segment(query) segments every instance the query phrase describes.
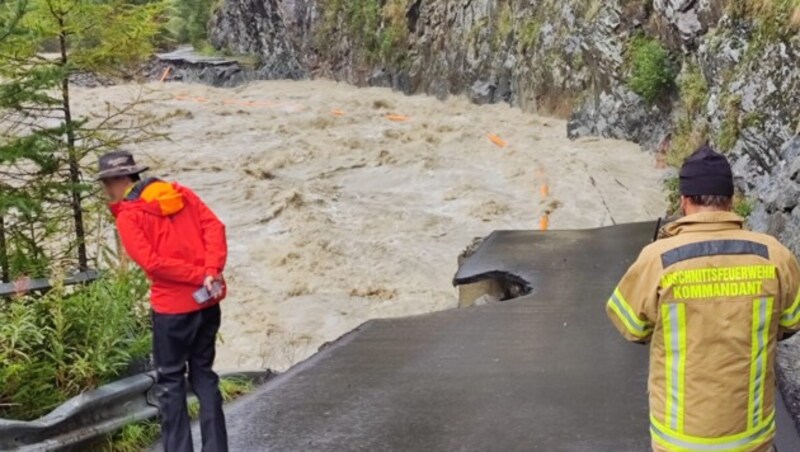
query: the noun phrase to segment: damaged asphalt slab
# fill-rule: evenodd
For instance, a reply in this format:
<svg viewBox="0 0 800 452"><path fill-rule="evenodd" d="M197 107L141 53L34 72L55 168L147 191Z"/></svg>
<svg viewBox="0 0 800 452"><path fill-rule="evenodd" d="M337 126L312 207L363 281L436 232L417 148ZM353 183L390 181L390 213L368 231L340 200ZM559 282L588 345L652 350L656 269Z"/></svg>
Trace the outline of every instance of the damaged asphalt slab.
<svg viewBox="0 0 800 452"><path fill-rule="evenodd" d="M455 282L473 281L490 272L510 273L528 280L533 293L512 301L405 318L369 322L225 409L232 451L346 451L371 450L424 451L548 451L581 452L648 450L650 446L646 389L648 348L629 344L621 338L606 319L604 303L622 274L653 235L654 223L638 223L584 231L497 232L461 267ZM800 440L784 404L778 405L780 451L800 450ZM195 442L199 448L199 431L195 428Z"/></svg>

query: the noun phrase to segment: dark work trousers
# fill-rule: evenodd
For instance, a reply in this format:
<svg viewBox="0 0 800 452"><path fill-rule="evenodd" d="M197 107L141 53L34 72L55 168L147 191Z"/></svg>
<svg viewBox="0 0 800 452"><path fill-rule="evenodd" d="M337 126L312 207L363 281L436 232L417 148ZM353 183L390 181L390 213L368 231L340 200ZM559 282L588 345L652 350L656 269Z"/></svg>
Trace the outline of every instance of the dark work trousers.
<svg viewBox="0 0 800 452"><path fill-rule="evenodd" d="M160 408L163 447L165 452L193 452L190 422L186 401L187 393L185 379L187 364L189 382L200 403L200 418L203 452L228 452L227 434L218 377L212 369L215 357L215 340L220 326L221 314L220 307L216 305L196 312L176 315L153 313L153 355L157 371L156 392Z"/></svg>

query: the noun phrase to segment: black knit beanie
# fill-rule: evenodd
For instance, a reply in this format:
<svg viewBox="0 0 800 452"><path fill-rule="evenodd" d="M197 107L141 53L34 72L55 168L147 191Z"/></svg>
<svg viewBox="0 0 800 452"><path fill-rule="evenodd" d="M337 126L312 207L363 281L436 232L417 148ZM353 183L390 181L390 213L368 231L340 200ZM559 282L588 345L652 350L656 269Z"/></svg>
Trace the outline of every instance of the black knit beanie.
<svg viewBox="0 0 800 452"><path fill-rule="evenodd" d="M685 160L680 172L680 194L684 196L700 196L704 195L733 196L734 192L733 178L731 167L726 157L716 152L708 146L703 146Z"/></svg>

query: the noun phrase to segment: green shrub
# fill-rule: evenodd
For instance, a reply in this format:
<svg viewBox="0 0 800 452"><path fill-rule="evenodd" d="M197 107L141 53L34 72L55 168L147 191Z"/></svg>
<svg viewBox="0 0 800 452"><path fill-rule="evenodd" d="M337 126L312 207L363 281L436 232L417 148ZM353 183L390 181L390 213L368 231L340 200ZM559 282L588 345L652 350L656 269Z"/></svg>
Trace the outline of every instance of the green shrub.
<svg viewBox="0 0 800 452"><path fill-rule="evenodd" d="M663 47L659 41L642 36L632 38L629 49L629 62L631 74L627 84L630 89L644 98L647 102L651 103L670 90L673 86L676 74L668 51Z"/></svg>
<svg viewBox="0 0 800 452"><path fill-rule="evenodd" d="M131 363L147 357L150 351L149 312L146 304L147 282L138 271L125 274L111 274L92 284L74 289L56 288L45 296L17 298L0 307L0 418L31 419L41 416L73 396L115 379L127 370Z"/></svg>
<svg viewBox="0 0 800 452"><path fill-rule="evenodd" d="M734 200L733 211L738 215L745 219L749 217L753 210L753 204L751 200L742 196L737 196Z"/></svg>

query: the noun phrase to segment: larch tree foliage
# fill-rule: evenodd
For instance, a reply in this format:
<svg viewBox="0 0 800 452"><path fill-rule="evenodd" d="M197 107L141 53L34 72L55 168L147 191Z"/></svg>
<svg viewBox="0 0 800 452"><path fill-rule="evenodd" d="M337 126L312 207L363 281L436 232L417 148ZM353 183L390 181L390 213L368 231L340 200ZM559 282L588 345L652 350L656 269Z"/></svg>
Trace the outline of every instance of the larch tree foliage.
<svg viewBox="0 0 800 452"><path fill-rule="evenodd" d="M70 93L78 76L99 76L122 80L130 79L153 52L153 43L162 26L165 10L164 2L137 3L124 0L0 0L0 264L5 282L17 276L41 276L54 266L67 270L86 270L90 264L87 242L91 227L86 217L93 192L92 184L87 181L85 165L93 163L93 156L106 150L154 137L158 119L148 115L141 107L142 94L123 105L107 104L98 111L77 111Z"/></svg>
<svg viewBox="0 0 800 452"><path fill-rule="evenodd" d="M3 212L7 210L6 204L10 204L10 195L2 196L9 191L9 185L0 178L0 281L10 281L10 274L6 227ZM26 3L22 1L9 2L2 0L0 3L0 8L2 8L2 15L0 15L0 44L12 34L24 12ZM0 162L2 162L2 154L0 154Z"/></svg>

